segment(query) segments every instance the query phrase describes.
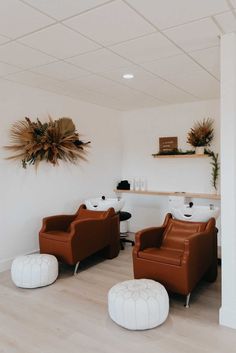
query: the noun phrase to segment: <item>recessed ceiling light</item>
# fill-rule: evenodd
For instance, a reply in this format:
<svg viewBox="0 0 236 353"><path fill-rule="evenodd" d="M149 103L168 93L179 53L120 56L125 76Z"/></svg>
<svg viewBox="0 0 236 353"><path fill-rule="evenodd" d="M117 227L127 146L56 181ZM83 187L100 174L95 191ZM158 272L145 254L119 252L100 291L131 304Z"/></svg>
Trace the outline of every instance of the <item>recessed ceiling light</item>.
<svg viewBox="0 0 236 353"><path fill-rule="evenodd" d="M134 78L134 75L130 73L126 73L128 74L124 74L122 77L125 79L130 79Z"/></svg>

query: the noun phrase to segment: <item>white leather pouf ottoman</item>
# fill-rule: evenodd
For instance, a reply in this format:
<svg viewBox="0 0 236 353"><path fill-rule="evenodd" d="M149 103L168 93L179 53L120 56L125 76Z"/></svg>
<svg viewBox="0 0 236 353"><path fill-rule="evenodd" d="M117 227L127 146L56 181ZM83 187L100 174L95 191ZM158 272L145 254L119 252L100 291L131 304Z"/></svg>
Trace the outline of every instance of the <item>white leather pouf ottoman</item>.
<svg viewBox="0 0 236 353"><path fill-rule="evenodd" d="M169 298L166 290L163 285L152 280L144 279L137 280L129 280L117 284L111 288L108 294L108 308L111 319L119 325L127 329L134 330L144 330L153 328L163 323L167 318L169 311Z"/></svg>
<svg viewBox="0 0 236 353"><path fill-rule="evenodd" d="M52 283L57 279L58 275L58 262L55 256L51 255L43 254L31 254L33 255L20 256L15 259L14 260L11 267L11 274L12 280L17 287L26 288L35 288L39 287L46 286Z"/></svg>

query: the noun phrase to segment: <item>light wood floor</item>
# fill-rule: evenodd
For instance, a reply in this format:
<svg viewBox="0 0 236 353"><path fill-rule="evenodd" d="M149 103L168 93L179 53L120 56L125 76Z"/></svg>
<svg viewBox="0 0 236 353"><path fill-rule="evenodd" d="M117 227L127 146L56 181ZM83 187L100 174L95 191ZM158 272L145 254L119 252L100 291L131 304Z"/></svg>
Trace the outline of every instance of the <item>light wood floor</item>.
<svg viewBox="0 0 236 353"><path fill-rule="evenodd" d="M193 295L190 309L185 309L183 305L183 298L179 296L170 296L170 313L166 322L161 326L151 330L143 331L128 331L118 326L109 319L107 312L107 295L109 288L118 282L132 278L131 246L127 245L118 258L111 260L103 260L93 259L83 264L77 276L72 276L72 268L62 267L59 278L53 285L39 289L27 290L17 288L12 284L9 271L0 274L0 353L11 353L134 353L208 353L236 353L236 331L218 326L218 311L220 304L220 280L214 284L202 283Z"/></svg>

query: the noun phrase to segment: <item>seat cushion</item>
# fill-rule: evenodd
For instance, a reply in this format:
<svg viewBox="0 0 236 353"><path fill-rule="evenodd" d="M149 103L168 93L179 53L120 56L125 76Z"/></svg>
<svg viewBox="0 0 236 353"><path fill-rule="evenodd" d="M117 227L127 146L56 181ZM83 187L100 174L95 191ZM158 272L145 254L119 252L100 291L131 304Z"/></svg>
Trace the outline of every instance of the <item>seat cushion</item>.
<svg viewBox="0 0 236 353"><path fill-rule="evenodd" d="M147 248L142 251L138 251L138 257L139 257L143 259L149 260L162 263L174 265L179 266L181 265L182 255L182 251L175 250L166 248Z"/></svg>

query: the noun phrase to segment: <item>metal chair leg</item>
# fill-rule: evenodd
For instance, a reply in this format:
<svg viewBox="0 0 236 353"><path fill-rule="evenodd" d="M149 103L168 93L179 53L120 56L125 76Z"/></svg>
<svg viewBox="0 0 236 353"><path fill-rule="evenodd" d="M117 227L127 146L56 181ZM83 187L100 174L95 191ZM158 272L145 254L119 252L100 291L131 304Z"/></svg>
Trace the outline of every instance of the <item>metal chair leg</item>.
<svg viewBox="0 0 236 353"><path fill-rule="evenodd" d="M121 250L124 250L124 246L121 240L120 241L120 246Z"/></svg>
<svg viewBox="0 0 236 353"><path fill-rule="evenodd" d="M75 276L77 273L80 262L81 261L78 261L75 266L74 273Z"/></svg>
<svg viewBox="0 0 236 353"><path fill-rule="evenodd" d="M188 308L191 306L189 305L191 293L189 293L186 297L185 307Z"/></svg>

